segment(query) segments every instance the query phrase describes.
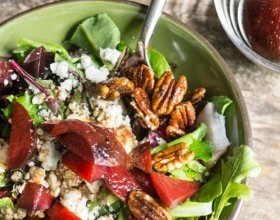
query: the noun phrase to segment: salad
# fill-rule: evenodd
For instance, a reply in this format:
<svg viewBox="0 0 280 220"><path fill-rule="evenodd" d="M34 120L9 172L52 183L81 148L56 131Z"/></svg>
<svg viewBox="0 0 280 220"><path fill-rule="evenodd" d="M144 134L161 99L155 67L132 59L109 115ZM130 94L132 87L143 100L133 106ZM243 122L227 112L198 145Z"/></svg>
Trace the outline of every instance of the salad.
<svg viewBox="0 0 280 220"><path fill-rule="evenodd" d="M112 19L106 14L97 14L81 23L64 45L37 42L30 39L22 39L13 52L13 57L0 60L0 219L46 219L57 220L61 219L74 220L149 219L153 220L184 219L226 219L231 211L236 199L249 199L252 195L250 188L242 183L245 178L257 176L261 167L255 159L251 148L245 145L233 146L226 135L227 108L233 108L234 102L225 95L209 97L205 88L201 87L188 92L187 75L180 75L177 79L173 73L175 65L170 65L162 53L149 48L149 57L151 68L140 62L132 66L127 62L133 51L121 38L120 31Z"/></svg>

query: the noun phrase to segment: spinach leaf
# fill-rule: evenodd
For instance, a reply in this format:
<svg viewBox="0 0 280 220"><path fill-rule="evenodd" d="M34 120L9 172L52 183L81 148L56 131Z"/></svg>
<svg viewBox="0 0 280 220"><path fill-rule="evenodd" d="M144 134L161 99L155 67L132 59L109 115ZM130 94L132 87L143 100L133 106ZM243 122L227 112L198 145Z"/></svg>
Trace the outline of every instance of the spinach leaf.
<svg viewBox="0 0 280 220"><path fill-rule="evenodd" d="M179 179L191 181L198 181L203 182L205 178L205 174L208 170L206 167L197 161L191 161L186 165L180 168L171 171L171 176L172 176Z"/></svg>
<svg viewBox="0 0 280 220"><path fill-rule="evenodd" d="M214 105L216 110L219 114L224 115L225 111L226 111L227 107L230 107L228 106L234 102L228 97L226 96L213 96L212 101Z"/></svg>
<svg viewBox="0 0 280 220"><path fill-rule="evenodd" d="M99 14L90 18L89 18L84 21L79 25L70 39L70 43L78 46L97 56L95 57L100 57L99 52L101 48L116 48L120 41L120 32L117 26L110 17L106 14Z"/></svg>
<svg viewBox="0 0 280 220"><path fill-rule="evenodd" d="M214 200L214 208L213 213L210 220L218 220L225 206L229 205L229 201L234 198L243 199L248 199L253 195L249 187L249 186L242 184L241 181L247 177L256 177L260 173L261 169L260 164L256 160L253 153L252 149L244 145L239 146L241 147L236 147L233 151L233 155L229 157L226 161L222 160L221 174L222 194Z"/></svg>
<svg viewBox="0 0 280 220"><path fill-rule="evenodd" d="M6 118L10 118L12 115L13 107L13 103L16 101L23 105L24 107L28 112L33 121L34 124L37 125L41 124L43 122L43 118L37 114L39 110L37 105L32 104L31 99L32 101L32 95L27 92L22 96L18 96L18 97L11 95L8 98L8 100L12 103L9 105L4 109L2 109L3 112Z"/></svg>
<svg viewBox="0 0 280 220"><path fill-rule="evenodd" d="M203 123L201 123L199 127L194 131L191 133L189 133L175 140L158 146L152 149L152 154L155 154L163 150L168 147L172 146L179 143L185 143L189 145L196 141L201 141L206 134L207 132L207 128L205 124Z"/></svg>
<svg viewBox="0 0 280 220"><path fill-rule="evenodd" d="M205 202L205 203L190 201L191 200L186 200L185 202L173 209L169 210L169 212L172 216L173 218L188 217L194 217L198 216L198 217L202 216L206 216L212 213L212 202Z"/></svg>
<svg viewBox="0 0 280 220"><path fill-rule="evenodd" d="M205 141L198 141L196 140L190 145L189 150L192 151L195 155L195 159L198 160L198 159L202 160L206 162L210 160L212 156L212 152L214 148L214 147L213 143L207 140Z"/></svg>
<svg viewBox="0 0 280 220"><path fill-rule="evenodd" d="M153 70L158 78L166 71L170 71L171 70L170 66L167 61L163 54L162 54L157 51L153 49L149 49L148 53L149 61Z"/></svg>

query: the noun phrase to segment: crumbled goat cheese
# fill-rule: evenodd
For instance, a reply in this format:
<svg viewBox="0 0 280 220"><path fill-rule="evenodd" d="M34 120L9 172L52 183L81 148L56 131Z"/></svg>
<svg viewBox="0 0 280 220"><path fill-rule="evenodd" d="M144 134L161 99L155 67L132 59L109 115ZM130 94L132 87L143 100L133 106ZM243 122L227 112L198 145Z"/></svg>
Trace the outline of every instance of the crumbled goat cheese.
<svg viewBox="0 0 280 220"><path fill-rule="evenodd" d="M85 78L90 81L95 83L99 83L104 81L107 80L109 73L108 69L106 67L102 67L98 69L98 68L93 65L91 65L85 69Z"/></svg>
<svg viewBox="0 0 280 220"><path fill-rule="evenodd" d="M79 190L75 189L72 189L68 191L61 197L61 203L66 207L73 213L78 217L82 219L82 220L86 220L88 219L89 211L87 205L87 198L83 196L81 192Z"/></svg>
<svg viewBox="0 0 280 220"><path fill-rule="evenodd" d="M209 102L204 108L197 118L197 123L201 123L202 122L206 124L207 128L207 130L206 139L211 141L214 145L213 155L211 159L207 164L211 168L218 160L227 150L227 149L230 144L230 143L226 135L225 120L225 116L221 115L215 111L215 108L213 103Z"/></svg>
<svg viewBox="0 0 280 220"><path fill-rule="evenodd" d="M29 172L30 176L30 180L29 181L33 183L40 184L46 187L48 187L48 183L44 180L46 176L46 173L44 169L39 167L34 166L30 168Z"/></svg>
<svg viewBox="0 0 280 220"><path fill-rule="evenodd" d="M72 90L73 86L72 79L66 79L66 80L60 83L60 87L69 92Z"/></svg>
<svg viewBox="0 0 280 220"><path fill-rule="evenodd" d="M60 160L61 154L55 148L54 143L50 141L47 141L42 144L40 149L39 152L38 160L42 162L41 166L47 171L51 170L55 170L57 167L58 161Z"/></svg>
<svg viewBox="0 0 280 220"><path fill-rule="evenodd" d="M53 73L60 77L61 79L66 78L68 78L69 74L69 66L67 62L65 61L59 61L61 62L57 62L50 64L50 68L52 72Z"/></svg>
<svg viewBox="0 0 280 220"><path fill-rule="evenodd" d="M13 81L17 79L18 75L17 77L17 73L16 75L15 73L11 75L11 78Z"/></svg>
<svg viewBox="0 0 280 220"><path fill-rule="evenodd" d="M115 65L116 64L118 60L120 55L121 55L121 52L116 49L109 48L105 48L105 49L100 48L100 55L101 59L108 61L113 64Z"/></svg>
<svg viewBox="0 0 280 220"><path fill-rule="evenodd" d="M37 105L39 105L43 103L46 97L47 96L43 93L39 93L39 94L34 95L32 99L32 104Z"/></svg>
<svg viewBox="0 0 280 220"><path fill-rule="evenodd" d="M65 89L60 86L58 86L57 89L57 91L55 91L56 95L57 98L62 101L65 101L69 94Z"/></svg>
<svg viewBox="0 0 280 220"><path fill-rule="evenodd" d="M15 171L11 176L11 179L13 182L17 182L23 179L23 173L19 171Z"/></svg>
<svg viewBox="0 0 280 220"><path fill-rule="evenodd" d="M128 115L124 115L123 108L121 101L122 100L109 101L103 100L98 98L92 97L90 101L91 106L93 110L93 115L98 122L104 124L105 126L113 128L122 126L122 125L126 126L130 126L130 119Z"/></svg>
<svg viewBox="0 0 280 220"><path fill-rule="evenodd" d="M58 179L54 172L53 171L51 172L50 173L47 180L49 185L49 189L51 193L54 197L58 197L60 192L60 187L61 183Z"/></svg>
<svg viewBox="0 0 280 220"><path fill-rule="evenodd" d="M114 220L114 218L112 214L110 214L108 215L99 217L97 220Z"/></svg>
<svg viewBox="0 0 280 220"><path fill-rule="evenodd" d="M40 92L40 90L33 85L31 84L30 83L28 89L32 91L33 94L39 94Z"/></svg>
<svg viewBox="0 0 280 220"><path fill-rule="evenodd" d="M101 185L102 187L102 182L100 181L95 181L91 183L87 182L86 183L87 188L88 188L91 193L95 194L99 193L100 189Z"/></svg>
<svg viewBox="0 0 280 220"><path fill-rule="evenodd" d="M67 119L77 119L83 121L90 121L90 111L87 105L83 103L79 105L78 104L77 102L72 102L70 103L69 103L68 107L71 113L67 116Z"/></svg>
<svg viewBox="0 0 280 220"><path fill-rule="evenodd" d="M0 138L0 163L5 164L7 163L8 154L8 150L9 146L4 139Z"/></svg>
<svg viewBox="0 0 280 220"><path fill-rule="evenodd" d="M90 56L86 55L87 54L82 54L81 59L81 67L85 69L90 66L94 64L93 63Z"/></svg>
<svg viewBox="0 0 280 220"><path fill-rule="evenodd" d="M10 82L6 79L4 79L4 86L7 86L9 83Z"/></svg>

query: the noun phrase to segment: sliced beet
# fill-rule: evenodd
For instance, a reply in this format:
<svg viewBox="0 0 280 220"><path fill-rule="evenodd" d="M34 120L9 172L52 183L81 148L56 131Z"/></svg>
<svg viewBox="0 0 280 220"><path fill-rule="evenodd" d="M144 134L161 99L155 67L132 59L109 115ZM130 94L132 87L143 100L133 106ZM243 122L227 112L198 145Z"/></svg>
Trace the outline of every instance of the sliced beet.
<svg viewBox="0 0 280 220"><path fill-rule="evenodd" d="M52 125L49 123L46 124L47 130L50 130L50 134L54 136L59 136L59 140L63 145L76 154L84 159L90 161L94 161L95 165L113 166L124 165L128 164L129 159L124 149L121 145L117 139L113 129L102 127L77 120L64 120Z"/></svg>
<svg viewBox="0 0 280 220"><path fill-rule="evenodd" d="M53 205L47 212L47 214L50 218L52 220L80 220L80 218L75 215L69 210L64 206L57 200Z"/></svg>
<svg viewBox="0 0 280 220"><path fill-rule="evenodd" d="M151 147L149 143L145 143L135 148L131 153L131 159L132 165L148 173L151 173L152 171L152 162L151 151Z"/></svg>
<svg viewBox="0 0 280 220"><path fill-rule="evenodd" d="M146 177L141 176L141 179L139 173L137 177L134 170L127 170L127 168L123 166L120 166L116 167L107 167L106 170L106 175L104 179L106 185L117 197L123 201L126 201L130 192L136 190L145 191L143 192L150 193L151 190L148 190L147 188L148 183L144 182L148 179L145 179ZM145 174L142 170L138 170L138 172L142 172L145 176L149 174ZM152 187L151 185L150 183L150 187Z"/></svg>
<svg viewBox="0 0 280 220"><path fill-rule="evenodd" d="M25 187L18 201L18 202L17 206L20 208L27 209L28 212L31 213L38 210L45 210L50 208L53 200L53 198L50 192L43 186L39 184L28 182Z"/></svg>
<svg viewBox="0 0 280 220"><path fill-rule="evenodd" d="M88 182L92 182L100 179L104 177L105 173L105 167L96 165L92 162L90 162L83 159L70 151L68 151L62 155L62 163L80 177Z"/></svg>
<svg viewBox="0 0 280 220"><path fill-rule="evenodd" d="M172 208L176 207L178 204L189 198L195 194L199 189L199 183L197 182L187 181L169 177L168 176L157 173L152 173L151 176L152 183L158 195L162 201L167 207Z"/></svg>
<svg viewBox="0 0 280 220"><path fill-rule="evenodd" d="M39 78L46 79L47 75L46 67L47 68L53 61L54 63L54 53L50 52L47 52L45 48L43 47L39 47L34 49L26 56L26 57L23 63L23 66L26 71L36 78Z"/></svg>
<svg viewBox="0 0 280 220"><path fill-rule="evenodd" d="M3 95L8 93L11 89L13 85L13 80L12 82L11 76L13 73L13 69L9 61L4 60L0 60L0 95Z"/></svg>
<svg viewBox="0 0 280 220"><path fill-rule="evenodd" d="M15 101L13 108L12 122L8 156L8 167L10 170L17 169L24 167L29 160L30 160L33 155L35 148L35 129L31 118L25 108L19 103Z"/></svg>

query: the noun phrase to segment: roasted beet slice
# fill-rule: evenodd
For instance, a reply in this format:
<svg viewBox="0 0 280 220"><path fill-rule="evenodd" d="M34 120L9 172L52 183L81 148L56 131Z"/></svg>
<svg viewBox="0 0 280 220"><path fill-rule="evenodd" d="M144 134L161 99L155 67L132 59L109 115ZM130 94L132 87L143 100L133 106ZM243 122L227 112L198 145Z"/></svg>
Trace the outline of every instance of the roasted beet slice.
<svg viewBox="0 0 280 220"><path fill-rule="evenodd" d="M47 211L47 215L49 216L51 220L80 220L80 218L75 215L64 206L57 200L51 208Z"/></svg>
<svg viewBox="0 0 280 220"><path fill-rule="evenodd" d="M9 62L10 61L0 60L0 95L3 95L7 93L11 89L13 85L13 80L12 82L11 76L13 73L13 69Z"/></svg>
<svg viewBox="0 0 280 220"><path fill-rule="evenodd" d="M189 198L196 193L199 189L199 183L195 182L177 179L169 177L168 176L157 173L152 173L151 176L152 183L160 198L165 205L170 208L174 208L175 207L180 203Z"/></svg>
<svg viewBox="0 0 280 220"><path fill-rule="evenodd" d="M50 67L49 66L54 60L54 53L50 52L47 52L45 48L44 47L41 47L33 49L29 54L28 54L23 63L23 66L26 71L36 78L39 78L46 79L47 75L46 67Z"/></svg>
<svg viewBox="0 0 280 220"><path fill-rule="evenodd" d="M117 139L113 129L102 127L77 120L65 120L57 123L53 125L50 123L46 123L45 128L49 131L52 136L58 136L61 143L70 150L82 158L89 161L94 161L95 165L113 166L124 165L128 164L128 156L123 148Z"/></svg>
<svg viewBox="0 0 280 220"><path fill-rule="evenodd" d="M92 182L96 180L98 180L104 177L105 173L105 168L102 166L95 165L93 162L90 162L83 159L70 151L67 151L62 157L62 163L80 177L88 182Z"/></svg>
<svg viewBox="0 0 280 220"><path fill-rule="evenodd" d="M28 182L25 187L19 199L18 203L18 207L20 208L27 209L29 213L31 213L38 210L45 210L50 208L53 200L53 198L51 194L44 186L37 184L29 182Z"/></svg>
<svg viewBox="0 0 280 220"><path fill-rule="evenodd" d="M148 173L151 173L152 171L152 162L151 151L151 147L149 143L144 143L133 150L130 156L131 156L132 165Z"/></svg>
<svg viewBox="0 0 280 220"><path fill-rule="evenodd" d="M149 184L152 188L152 185L148 183L150 181L149 180L147 176L142 176L142 174L145 175L149 175L138 169L138 172L143 172L140 174L135 174L136 170L127 170L127 168L123 166L119 166L117 167L107 167L106 171L106 175L104 178L105 183L108 188L119 198L123 201L126 201L130 192L136 190L140 190L150 194L151 191L148 186Z"/></svg>
<svg viewBox="0 0 280 220"><path fill-rule="evenodd" d="M9 145L8 160L8 168L11 170L21 168L26 165L28 161L33 155L35 148L35 129L31 118L25 108L19 103L15 101L13 109L12 121L11 134Z"/></svg>

